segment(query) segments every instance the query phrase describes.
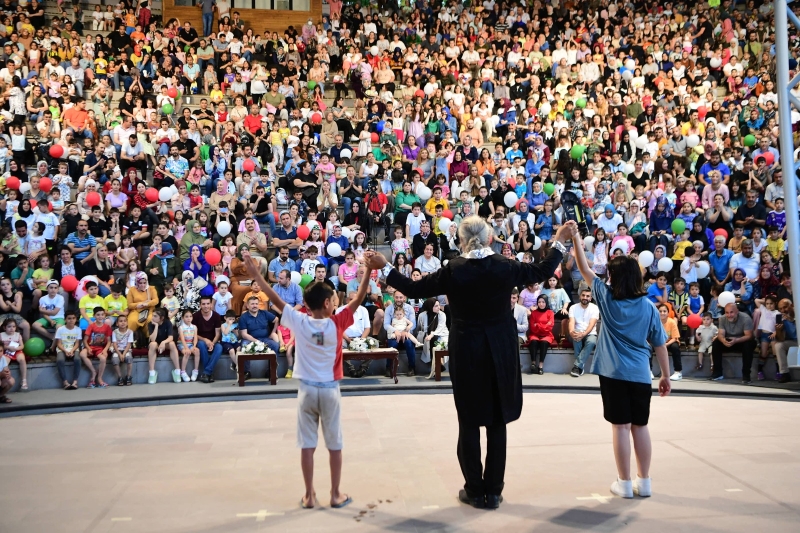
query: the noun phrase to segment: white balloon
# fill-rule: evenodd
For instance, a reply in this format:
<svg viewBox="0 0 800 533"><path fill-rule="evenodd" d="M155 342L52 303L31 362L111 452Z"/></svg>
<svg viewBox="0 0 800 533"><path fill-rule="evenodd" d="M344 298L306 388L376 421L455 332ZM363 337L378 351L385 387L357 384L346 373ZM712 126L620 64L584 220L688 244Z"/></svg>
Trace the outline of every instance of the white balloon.
<svg viewBox="0 0 800 533"><path fill-rule="evenodd" d="M648 142L648 140L647 136L643 135L637 138L635 142L636 147L643 150L646 146Z"/></svg>
<svg viewBox="0 0 800 533"><path fill-rule="evenodd" d="M504 196L504 202L506 206L510 208L514 208L515 207L518 200L518 198L515 192L509 191Z"/></svg>
<svg viewBox="0 0 800 533"><path fill-rule="evenodd" d="M420 186L417 192L417 194L422 201L426 201L430 199L432 195L432 193L431 189L426 186Z"/></svg>
<svg viewBox="0 0 800 533"><path fill-rule="evenodd" d="M586 251L591 251L593 245L595 241L594 237L590 236L588 236L583 239L584 245Z"/></svg>
<svg viewBox="0 0 800 533"><path fill-rule="evenodd" d="M542 244L542 240L537 236L535 236L535 242L534 240L533 250L537 250L541 248Z"/></svg>
<svg viewBox="0 0 800 533"><path fill-rule="evenodd" d="M622 78L627 81L630 81L633 77L633 75L632 71L628 70L627 70L622 73Z"/></svg>
<svg viewBox="0 0 800 533"><path fill-rule="evenodd" d="M728 291L724 291L719 295L718 300L718 306L723 308L729 304L735 303L735 296L732 292Z"/></svg>
<svg viewBox="0 0 800 533"><path fill-rule="evenodd" d="M310 229L308 230L318 229L322 232L322 226L319 221L313 220L315 221L307 221L306 226Z"/></svg>
<svg viewBox="0 0 800 533"><path fill-rule="evenodd" d="M159 200L163 202L167 202L168 201L172 198L173 194L170 188L168 187L164 187L160 189L159 194Z"/></svg>
<svg viewBox="0 0 800 533"><path fill-rule="evenodd" d="M686 137L686 141L687 145L689 148L693 148L699 144L700 143L700 139L698 135L690 135Z"/></svg>
<svg viewBox="0 0 800 533"><path fill-rule="evenodd" d="M292 284L293 283L298 284L302 281L302 277L300 273L296 271L292 271L290 275Z"/></svg>
<svg viewBox="0 0 800 533"><path fill-rule="evenodd" d="M633 173L635 170L635 166L632 164L628 163L624 165L624 173L627 175Z"/></svg>
<svg viewBox="0 0 800 533"><path fill-rule="evenodd" d="M347 227L342 227L342 234L349 242L353 236L353 232Z"/></svg>
<svg viewBox="0 0 800 533"><path fill-rule="evenodd" d="M634 70L636 65L635 60L631 58L627 58L624 62L624 67L631 71L633 71Z"/></svg>
<svg viewBox="0 0 800 533"><path fill-rule="evenodd" d="M31 184L27 182L20 184L19 188L19 192L23 194L28 193L31 189Z"/></svg>
<svg viewBox="0 0 800 533"><path fill-rule="evenodd" d="M179 193L179 191L176 185L174 185L174 184L170 186L170 190L172 195L173 196Z"/></svg>
<svg viewBox="0 0 800 533"><path fill-rule="evenodd" d="M520 262L522 262L524 257L524 253L523 252L519 252L521 253L516 254L516 259Z"/></svg>
<svg viewBox="0 0 800 533"><path fill-rule="evenodd" d="M231 224L227 221L223 221L217 224L217 232L221 237L225 237L226 236L231 232L232 228Z"/></svg>
<svg viewBox="0 0 800 533"><path fill-rule="evenodd" d="M624 255L627 255L629 251L629 246L627 242L623 241L619 241L614 245L614 249L619 249L622 251Z"/></svg>
<svg viewBox="0 0 800 533"><path fill-rule="evenodd" d="M349 149L342 149L340 152L340 158L351 158L352 156L352 151Z"/></svg>
<svg viewBox="0 0 800 533"><path fill-rule="evenodd" d="M331 242L327 247L327 252L330 257L340 257L341 255L342 250L340 245L339 244L335 242Z"/></svg>
<svg viewBox="0 0 800 533"><path fill-rule="evenodd" d="M669 272L673 269L673 261L669 258L665 257L658 260L658 271Z"/></svg>
<svg viewBox="0 0 800 533"><path fill-rule="evenodd" d="M645 250L639 254L638 261L641 267L647 268L651 266L654 261L654 256L652 252Z"/></svg>
<svg viewBox="0 0 800 533"><path fill-rule="evenodd" d="M709 62L711 68L718 68L720 67L722 63L722 59L718 57L712 57Z"/></svg>
<svg viewBox="0 0 800 533"><path fill-rule="evenodd" d="M438 225L439 230L445 233L448 232L450 227L452 223L452 221L448 219L443 217L439 222Z"/></svg>
<svg viewBox="0 0 800 533"><path fill-rule="evenodd" d="M697 275L698 279L702 279L708 276L710 272L710 264L705 261L698 261L696 265Z"/></svg>
<svg viewBox="0 0 800 533"><path fill-rule="evenodd" d="M377 46L372 46L369 50L369 51L372 56L376 56L379 55L379 50Z"/></svg>

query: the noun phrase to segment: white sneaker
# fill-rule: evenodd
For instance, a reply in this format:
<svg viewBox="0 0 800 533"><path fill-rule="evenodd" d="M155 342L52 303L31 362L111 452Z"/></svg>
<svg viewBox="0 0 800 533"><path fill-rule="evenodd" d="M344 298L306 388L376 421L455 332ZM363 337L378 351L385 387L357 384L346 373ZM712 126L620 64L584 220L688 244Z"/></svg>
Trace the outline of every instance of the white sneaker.
<svg viewBox="0 0 800 533"><path fill-rule="evenodd" d="M148 384L156 384L158 377L157 371L150 371L148 378Z"/></svg>
<svg viewBox="0 0 800 533"><path fill-rule="evenodd" d="M198 370L196 369L192 371L191 376L191 381L196 383L198 375Z"/></svg>
<svg viewBox="0 0 800 533"><path fill-rule="evenodd" d="M180 377L184 382L188 382L190 381L190 377L189 376L185 371L181 371L180 376Z"/></svg>
<svg viewBox="0 0 800 533"><path fill-rule="evenodd" d="M633 484L633 493L641 497L649 497L652 495L651 484L651 478L641 478L637 476L636 480Z"/></svg>
<svg viewBox="0 0 800 533"><path fill-rule="evenodd" d="M181 373L178 369L174 369L172 372L172 377L174 382L176 383L180 383L181 381Z"/></svg>
<svg viewBox="0 0 800 533"><path fill-rule="evenodd" d="M655 378L654 373L653 375L652 371L650 372L651 376L651 380L654 380Z"/></svg>
<svg viewBox="0 0 800 533"><path fill-rule="evenodd" d="M682 372L678 371L676 371L669 377L670 381L678 381L682 380Z"/></svg>
<svg viewBox="0 0 800 533"><path fill-rule="evenodd" d="M623 498L633 498L632 480L622 480L618 478L615 482L613 482L609 490L614 494Z"/></svg>

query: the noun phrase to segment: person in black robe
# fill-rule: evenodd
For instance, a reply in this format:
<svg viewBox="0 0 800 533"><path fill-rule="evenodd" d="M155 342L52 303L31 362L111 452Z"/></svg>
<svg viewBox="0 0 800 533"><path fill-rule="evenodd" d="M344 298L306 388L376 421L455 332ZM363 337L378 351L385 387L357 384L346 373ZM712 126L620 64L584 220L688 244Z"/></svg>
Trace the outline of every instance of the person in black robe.
<svg viewBox="0 0 800 533"><path fill-rule="evenodd" d="M497 508L502 500L506 454L506 424L519 418L522 407L522 389L518 340L515 319L508 304L513 288L533 283L540 283L552 276L566 253L563 243L570 238L575 222L569 221L556 232L554 246L542 261L534 264L521 263L494 253L490 247L492 228L480 217L472 216L464 219L459 228L459 238L464 253L437 271L417 281L410 280L392 268L381 254L369 252L365 255L369 268L383 270L387 283L410 298L421 298L447 295L451 320L449 341L450 369L454 398L459 420L458 458L466 484L459 494L459 500L475 507ZM487 454L485 471L481 465L480 426L485 426L487 434Z"/></svg>

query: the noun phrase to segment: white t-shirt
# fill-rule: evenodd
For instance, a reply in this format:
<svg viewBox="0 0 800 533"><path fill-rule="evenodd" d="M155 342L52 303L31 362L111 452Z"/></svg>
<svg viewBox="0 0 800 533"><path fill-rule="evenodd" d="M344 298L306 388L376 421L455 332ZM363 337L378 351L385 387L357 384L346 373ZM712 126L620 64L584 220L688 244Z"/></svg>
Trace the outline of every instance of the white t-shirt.
<svg viewBox="0 0 800 533"><path fill-rule="evenodd" d="M224 317L228 309L228 304L232 299L232 293L228 292L223 296L220 292L215 292L212 297L214 304L214 311L218 313L220 316Z"/></svg>
<svg viewBox="0 0 800 533"><path fill-rule="evenodd" d="M59 294L52 298L47 293L40 298L39 305L40 309L43 308L48 311L52 311L58 308L58 312L54 315L50 316L51 319L64 319L65 302L64 297Z"/></svg>
<svg viewBox="0 0 800 533"><path fill-rule="evenodd" d="M76 326L69 330L66 326L62 326L57 329L55 336L55 340L61 340L62 346L68 351L79 345L82 337L82 330Z"/></svg>
<svg viewBox="0 0 800 533"><path fill-rule="evenodd" d="M345 330L344 334L351 339L356 338L361 336L365 330L371 327L371 325L368 312L365 307L359 306L353 316L354 323ZM336 310L337 315L345 308L342 306Z"/></svg>
<svg viewBox="0 0 800 533"><path fill-rule="evenodd" d="M47 240L54 240L56 237L55 233L55 229L59 224L59 220L57 216L52 212L48 212L47 214L40 213L35 217L35 222L41 222L45 225L45 229L43 233L43 237Z"/></svg>
<svg viewBox="0 0 800 533"><path fill-rule="evenodd" d="M133 332L129 329L123 334L118 330L120 329L115 329L112 333L112 345L117 353L122 354L128 350L128 346L132 348L133 342Z"/></svg>
<svg viewBox="0 0 800 533"><path fill-rule="evenodd" d="M347 328L353 324L353 314L347 309L329 318L317 319L286 306L282 316L282 323L294 333L296 343L295 362L293 377L306 381L324 383L339 380L343 377L342 362L342 335Z"/></svg>
<svg viewBox="0 0 800 533"><path fill-rule="evenodd" d="M426 220L425 215L421 212L417 217L413 213L409 213L406 220L406 223L409 227L409 234L407 237L410 242L416 234L420 233L420 223Z"/></svg>
<svg viewBox="0 0 800 533"><path fill-rule="evenodd" d="M584 332L588 326L591 319L599 319L599 308L595 304L590 302L585 310L581 304L576 304L569 308L569 317L574 319L575 323L574 330L578 332ZM589 334L592 335L596 335L596 322Z"/></svg>

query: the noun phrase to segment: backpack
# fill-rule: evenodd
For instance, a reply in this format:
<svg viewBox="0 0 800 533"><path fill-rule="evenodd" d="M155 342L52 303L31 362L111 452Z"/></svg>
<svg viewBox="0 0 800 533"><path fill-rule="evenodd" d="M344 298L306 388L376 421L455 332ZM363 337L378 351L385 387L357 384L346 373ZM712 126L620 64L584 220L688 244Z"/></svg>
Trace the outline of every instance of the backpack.
<svg viewBox="0 0 800 533"><path fill-rule="evenodd" d="M573 191L564 191L561 195L561 202L565 219L575 221L578 225L582 236L588 235L588 228L585 215L579 198Z"/></svg>

